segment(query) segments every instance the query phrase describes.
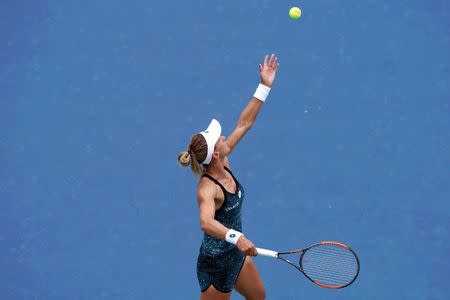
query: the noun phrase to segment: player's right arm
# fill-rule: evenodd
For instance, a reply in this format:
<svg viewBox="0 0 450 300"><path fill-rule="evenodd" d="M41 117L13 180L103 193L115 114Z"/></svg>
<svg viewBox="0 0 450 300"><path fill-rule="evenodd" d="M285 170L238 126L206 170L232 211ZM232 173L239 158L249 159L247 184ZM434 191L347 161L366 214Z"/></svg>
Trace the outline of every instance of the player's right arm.
<svg viewBox="0 0 450 300"><path fill-rule="evenodd" d="M198 191L198 202L200 214L200 226L202 230L209 235L218 239L225 240L225 237L229 229L219 222L214 218L216 209L215 201L217 190L216 185L212 182L204 180L200 180ZM245 255L250 255L254 256L257 255L257 251L253 243L244 236L241 236L237 242L236 245L241 252Z"/></svg>
<svg viewBox="0 0 450 300"><path fill-rule="evenodd" d="M200 180L200 182L197 195L200 214L200 226L202 230L209 235L214 237L223 240L226 234L229 229L216 220L215 219L215 212L216 208L215 201L217 191L216 186L213 182L209 182L206 180Z"/></svg>

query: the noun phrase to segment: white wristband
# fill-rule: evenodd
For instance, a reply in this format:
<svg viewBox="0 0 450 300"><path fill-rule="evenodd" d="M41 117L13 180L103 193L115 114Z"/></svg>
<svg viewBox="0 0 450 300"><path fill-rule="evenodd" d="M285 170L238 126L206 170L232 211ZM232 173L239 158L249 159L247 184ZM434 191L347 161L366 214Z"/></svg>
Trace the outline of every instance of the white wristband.
<svg viewBox="0 0 450 300"><path fill-rule="evenodd" d="M240 232L233 229L230 229L226 234L226 238L225 236L226 241L232 244L236 245L237 242L240 237L244 235Z"/></svg>
<svg viewBox="0 0 450 300"><path fill-rule="evenodd" d="M253 96L259 100L263 102L265 102L266 99L270 91L270 88L260 83L257 88Z"/></svg>

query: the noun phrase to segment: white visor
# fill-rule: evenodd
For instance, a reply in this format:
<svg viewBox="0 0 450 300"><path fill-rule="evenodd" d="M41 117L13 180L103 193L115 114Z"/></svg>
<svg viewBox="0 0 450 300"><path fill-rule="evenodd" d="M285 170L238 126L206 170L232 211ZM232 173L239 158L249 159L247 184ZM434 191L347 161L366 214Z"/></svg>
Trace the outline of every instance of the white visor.
<svg viewBox="0 0 450 300"><path fill-rule="evenodd" d="M215 119L212 119L212 120L207 129L199 133L202 134L206 141L207 145L207 155L205 159L202 163L203 164L209 164L211 161L215 146L217 142L221 135L221 126L219 122Z"/></svg>

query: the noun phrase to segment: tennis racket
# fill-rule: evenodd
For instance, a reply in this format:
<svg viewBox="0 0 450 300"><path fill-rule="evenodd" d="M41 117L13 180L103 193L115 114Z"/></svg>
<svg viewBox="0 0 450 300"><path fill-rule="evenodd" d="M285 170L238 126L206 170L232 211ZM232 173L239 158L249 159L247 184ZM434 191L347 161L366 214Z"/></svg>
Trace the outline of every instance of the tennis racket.
<svg viewBox="0 0 450 300"><path fill-rule="evenodd" d="M277 258L289 264L297 269L311 281L315 284L322 287L332 289L337 289L347 287L355 281L359 273L360 267L359 260L355 252L349 247L341 243L330 241L324 241L302 249L280 252L266 249L258 248L257 249L259 255ZM283 256L293 254L300 254L298 265L292 262Z"/></svg>

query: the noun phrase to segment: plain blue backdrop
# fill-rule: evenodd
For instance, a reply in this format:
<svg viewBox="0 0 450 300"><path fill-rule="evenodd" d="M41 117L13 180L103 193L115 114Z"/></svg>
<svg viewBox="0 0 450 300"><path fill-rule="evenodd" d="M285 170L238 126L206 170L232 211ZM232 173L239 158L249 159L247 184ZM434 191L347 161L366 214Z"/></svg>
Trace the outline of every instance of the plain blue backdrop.
<svg viewBox="0 0 450 300"><path fill-rule="evenodd" d="M247 190L243 212L245 235L260 247L282 250L301 247L323 240L339 240L352 246L360 255L361 273L354 285L342 290L328 290L315 286L290 266L264 257L254 258L267 288L267 299L448 299L450 276L449 234L450 220L450 2L443 0L349 1L211 1L147 1L139 0L45 1L1 0L0 13L0 298L7 300L30 299L48 300L61 299L197 299L200 293L194 268L201 239L196 198L196 177L177 163L177 154L185 149L192 134L204 129L213 117L221 121L225 134L229 134L259 82L258 66L265 54L276 53L281 65L275 84L257 122L230 158L233 171ZM287 16L290 6L301 6L303 17L294 21ZM232 299L242 299L234 292Z"/></svg>

